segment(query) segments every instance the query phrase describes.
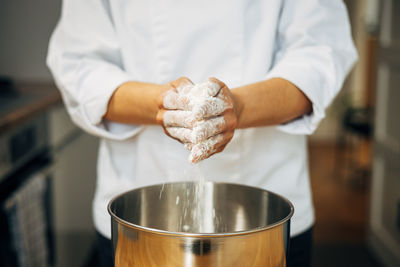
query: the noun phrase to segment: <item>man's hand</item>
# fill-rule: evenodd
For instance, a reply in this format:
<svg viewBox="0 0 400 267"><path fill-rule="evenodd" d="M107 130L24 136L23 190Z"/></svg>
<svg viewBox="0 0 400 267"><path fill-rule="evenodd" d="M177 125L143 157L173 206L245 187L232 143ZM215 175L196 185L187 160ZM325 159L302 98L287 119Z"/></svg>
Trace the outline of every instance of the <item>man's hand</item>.
<svg viewBox="0 0 400 267"><path fill-rule="evenodd" d="M167 84L157 101L159 109L156 117L157 123L163 127L165 133L172 138L177 140L183 143L185 143L181 136L175 135L170 134L167 128L171 127L175 127L186 128L191 129L193 125L194 121L190 121L190 111L189 100L184 94L180 94L181 90L186 90L194 85L193 84L192 81L186 77L182 77L178 79Z"/></svg>
<svg viewBox="0 0 400 267"><path fill-rule="evenodd" d="M186 144L186 147L192 151L189 160L194 163L198 162L224 150L226 146L232 138L237 124L237 115L234 108L235 107L233 98L227 86L221 81L215 78L210 78L209 82L216 84L219 89L217 94L209 98L207 98L205 102L201 104L199 108L201 116L201 119L193 129L193 136L196 137L194 141Z"/></svg>
<svg viewBox="0 0 400 267"><path fill-rule="evenodd" d="M198 162L209 157L214 154L222 151L232 138L237 124L237 109L234 109L235 106L233 97L226 85L222 82L215 78L211 78L206 82L201 84L195 85L187 78L181 78L169 84L169 89L164 92L160 98L159 105L160 109L157 115L157 120L164 128L166 134L179 141L184 144L191 152L189 159L193 163Z"/></svg>

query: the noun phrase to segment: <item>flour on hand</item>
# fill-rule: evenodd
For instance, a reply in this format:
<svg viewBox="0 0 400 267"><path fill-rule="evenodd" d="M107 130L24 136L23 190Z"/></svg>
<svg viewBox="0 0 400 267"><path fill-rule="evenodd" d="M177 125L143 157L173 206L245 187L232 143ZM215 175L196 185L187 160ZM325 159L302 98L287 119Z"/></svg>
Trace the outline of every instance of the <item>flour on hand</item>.
<svg viewBox="0 0 400 267"><path fill-rule="evenodd" d="M192 138L193 142L191 143L198 143L207 139L221 132L226 123L224 117L220 116L211 119L199 121L195 123L195 127L193 129L192 134Z"/></svg>
<svg viewBox="0 0 400 267"><path fill-rule="evenodd" d="M172 127L166 127L167 132L173 137L180 140L184 143L189 143L196 144L206 140L211 137L221 132L225 124L225 119L221 116L210 119L193 122L183 118L181 119L177 119L171 123L164 123ZM181 125L188 125L182 127ZM181 124L179 125L179 121ZM191 129L189 128L194 127Z"/></svg>
<svg viewBox="0 0 400 267"><path fill-rule="evenodd" d="M193 143L192 140L192 130L187 128L181 127L168 127L166 129L169 135L175 138L184 143Z"/></svg>
<svg viewBox="0 0 400 267"><path fill-rule="evenodd" d="M216 144L217 144L222 141L223 138L221 133L204 141L194 145L191 150L191 154L189 156L189 161L193 163L196 163L206 158L210 155L216 152Z"/></svg>
<svg viewBox="0 0 400 267"><path fill-rule="evenodd" d="M190 101L187 95L183 95L176 92L172 90L169 90L165 95L163 100L163 104L164 108L172 110L192 110L192 106L190 106Z"/></svg>
<svg viewBox="0 0 400 267"><path fill-rule="evenodd" d="M194 127L196 121L191 111L177 110L168 110L164 113L163 122L165 127L181 127L190 128L190 129Z"/></svg>
<svg viewBox="0 0 400 267"><path fill-rule="evenodd" d="M172 90L168 91L164 97L163 102L163 106L168 110L164 113L163 122L169 135L179 140L185 144L185 148L192 150L188 160L194 163L198 162L206 158L216 150L215 146L222 140L222 136L218 135L222 130L226 123L224 117L220 115L226 110L232 107L224 96L220 94L221 86L217 83L209 79L209 80L203 83L197 84L186 83L176 88L176 91Z"/></svg>

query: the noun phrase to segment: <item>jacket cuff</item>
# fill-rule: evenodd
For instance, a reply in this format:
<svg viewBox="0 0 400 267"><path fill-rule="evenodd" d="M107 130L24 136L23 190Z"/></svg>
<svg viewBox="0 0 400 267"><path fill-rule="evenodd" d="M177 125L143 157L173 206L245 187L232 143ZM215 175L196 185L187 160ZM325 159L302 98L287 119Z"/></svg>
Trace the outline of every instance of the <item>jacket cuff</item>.
<svg viewBox="0 0 400 267"><path fill-rule="evenodd" d="M286 123L277 126L278 129L286 133L308 135L313 133L316 129L321 121L325 116L325 105L323 104L324 96L323 94L330 91L328 88L324 88L324 82L321 80L320 75L312 75L314 71L310 68L305 67L304 64L289 63L278 65L267 74L267 79L276 78L282 78L292 83L300 89L309 99L312 103L312 113L304 115L303 116Z"/></svg>
<svg viewBox="0 0 400 267"><path fill-rule="evenodd" d="M83 115L83 122L76 121L76 123L80 125L92 134L102 137L115 140L124 140L132 137L138 133L143 127L139 125L131 125L112 122L108 121L103 118L107 111L110 98L118 87L122 84L131 80L130 76L117 67L110 65L105 65L96 70L96 72L88 75L84 82L82 83L81 88L91 90L91 94L82 94L83 101L80 106L80 109ZM80 116L71 116L77 118Z"/></svg>

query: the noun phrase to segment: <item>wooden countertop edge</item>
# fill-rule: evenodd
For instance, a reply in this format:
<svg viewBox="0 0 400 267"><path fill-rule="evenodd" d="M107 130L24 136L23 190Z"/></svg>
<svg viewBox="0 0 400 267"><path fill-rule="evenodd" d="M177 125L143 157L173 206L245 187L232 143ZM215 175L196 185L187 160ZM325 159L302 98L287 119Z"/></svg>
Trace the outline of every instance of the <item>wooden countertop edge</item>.
<svg viewBox="0 0 400 267"><path fill-rule="evenodd" d="M62 99L60 94L54 85L45 85L42 87L34 86L41 89L33 91L35 98L26 105L20 108L17 108L14 110L5 114L0 120L0 133L1 133L16 126L34 116L42 112L44 112L52 107L62 103ZM22 87L19 91L22 96L29 91ZM33 93L31 91L28 93Z"/></svg>

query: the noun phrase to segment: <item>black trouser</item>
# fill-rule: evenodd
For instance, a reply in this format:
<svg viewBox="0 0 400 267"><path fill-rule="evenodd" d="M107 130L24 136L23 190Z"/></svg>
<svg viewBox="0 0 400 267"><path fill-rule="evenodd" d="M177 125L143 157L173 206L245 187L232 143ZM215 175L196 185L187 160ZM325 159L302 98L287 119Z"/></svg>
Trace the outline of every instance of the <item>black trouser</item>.
<svg viewBox="0 0 400 267"><path fill-rule="evenodd" d="M313 246L312 234L313 230L312 228L294 237L290 238L288 259L287 263L287 267L309 267L311 266L312 244Z"/></svg>
<svg viewBox="0 0 400 267"><path fill-rule="evenodd" d="M289 252L287 264L287 267L307 267L311 266L312 240L312 228L297 236L291 238L289 245ZM102 234L97 233L97 251L98 257L99 267L113 267L112 249L112 245L110 240L101 235Z"/></svg>

